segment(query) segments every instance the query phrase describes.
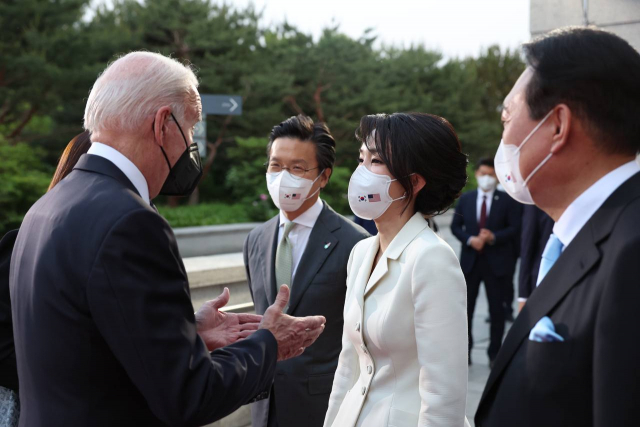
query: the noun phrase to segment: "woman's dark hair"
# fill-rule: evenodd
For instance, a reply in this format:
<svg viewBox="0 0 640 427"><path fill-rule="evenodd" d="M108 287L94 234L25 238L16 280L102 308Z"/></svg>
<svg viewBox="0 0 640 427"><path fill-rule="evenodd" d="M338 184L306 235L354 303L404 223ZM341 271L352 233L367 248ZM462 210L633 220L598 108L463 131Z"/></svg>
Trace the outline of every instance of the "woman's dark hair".
<svg viewBox="0 0 640 427"><path fill-rule="evenodd" d="M90 134L88 131L84 131L73 138L68 144L62 154L55 172L48 189L49 191L72 171L82 154L85 154L89 149L91 145Z"/></svg>
<svg viewBox="0 0 640 427"><path fill-rule="evenodd" d="M634 154L640 150L640 62L640 54L623 39L611 33L591 27L569 27L553 31L522 46L528 64L535 71L526 89L526 96L531 118L539 121L555 106L561 103L568 105L576 116L582 119L591 135L605 153Z"/></svg>
<svg viewBox="0 0 640 427"><path fill-rule="evenodd" d="M316 158L318 165L318 173L325 169L333 169L336 156L335 147L336 145L335 140L326 124L319 122L315 124L310 117L301 114L297 116L293 116L272 128L269 138L269 142L267 146L267 156L270 157L271 147L276 138L296 138L304 142L312 142L316 148Z"/></svg>
<svg viewBox="0 0 640 427"><path fill-rule="evenodd" d="M356 132L357 139L366 144L369 150L378 154L393 176L403 187L407 195L406 206L413 200L412 174L417 174L423 177L426 184L415 197L415 210L427 216L436 215L445 212L459 196L467 181L467 156L462 153L460 143L453 127L445 118L423 113L395 113L390 115L386 114L368 115L363 117Z"/></svg>

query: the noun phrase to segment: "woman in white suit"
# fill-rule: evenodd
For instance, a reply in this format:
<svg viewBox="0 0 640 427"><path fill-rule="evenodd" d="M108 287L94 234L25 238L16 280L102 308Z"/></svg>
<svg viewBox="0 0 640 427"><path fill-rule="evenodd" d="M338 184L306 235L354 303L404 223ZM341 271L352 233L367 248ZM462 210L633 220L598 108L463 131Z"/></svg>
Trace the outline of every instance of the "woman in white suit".
<svg viewBox="0 0 640 427"><path fill-rule="evenodd" d="M451 248L429 228L425 218L446 210L459 195L466 182L466 159L452 125L443 118L421 113L398 114L363 116L356 136L362 143L359 160L360 165L353 174L349 186L349 204L357 216L375 221L380 234L357 243L349 258L342 347L324 424L325 427L417 427L468 427L465 415L467 384L467 351L466 286L458 260Z"/></svg>

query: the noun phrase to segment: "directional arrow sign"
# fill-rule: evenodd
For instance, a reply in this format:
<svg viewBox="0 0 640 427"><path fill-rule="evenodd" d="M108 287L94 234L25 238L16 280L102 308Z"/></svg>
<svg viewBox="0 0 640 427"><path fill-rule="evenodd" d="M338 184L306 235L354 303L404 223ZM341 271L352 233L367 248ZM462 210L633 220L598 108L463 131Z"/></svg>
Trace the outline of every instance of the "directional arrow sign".
<svg viewBox="0 0 640 427"><path fill-rule="evenodd" d="M237 95L214 95L202 94L201 98L203 110L203 114L212 115L242 115L242 97Z"/></svg>

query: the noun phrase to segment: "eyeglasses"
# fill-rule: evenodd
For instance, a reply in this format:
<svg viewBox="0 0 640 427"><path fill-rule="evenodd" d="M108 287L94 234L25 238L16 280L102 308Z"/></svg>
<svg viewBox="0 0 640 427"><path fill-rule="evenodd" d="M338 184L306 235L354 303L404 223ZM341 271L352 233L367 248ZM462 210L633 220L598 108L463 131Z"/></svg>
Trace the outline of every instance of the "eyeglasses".
<svg viewBox="0 0 640 427"><path fill-rule="evenodd" d="M314 170L320 168L318 167L310 168L306 169L301 165L295 165L292 167L285 167L276 162L269 162L264 163L264 165L268 174L278 174L285 170L286 170L290 173L292 177L300 179L304 178L309 171Z"/></svg>

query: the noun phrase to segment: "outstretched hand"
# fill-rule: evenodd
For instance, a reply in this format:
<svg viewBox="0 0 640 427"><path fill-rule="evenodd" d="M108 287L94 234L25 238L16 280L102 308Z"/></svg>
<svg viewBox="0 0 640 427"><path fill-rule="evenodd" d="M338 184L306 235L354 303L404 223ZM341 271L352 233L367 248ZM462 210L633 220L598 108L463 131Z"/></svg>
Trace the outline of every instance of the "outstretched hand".
<svg viewBox="0 0 640 427"><path fill-rule="evenodd" d="M289 300L290 292L288 286L282 285L274 303L266 311L260 324L260 329L267 329L273 334L277 341L278 345L278 360L284 360L298 356L304 352L305 348L311 345L317 339L324 329L326 320L323 316L309 316L300 318L287 315L282 312Z"/></svg>
<svg viewBox="0 0 640 427"><path fill-rule="evenodd" d="M219 311L228 303L230 296L229 289L225 287L222 293L215 299L205 302L195 314L196 324L198 333L205 343L209 351L226 346L247 337L257 330L262 318L260 315L240 313L240 314Z"/></svg>

